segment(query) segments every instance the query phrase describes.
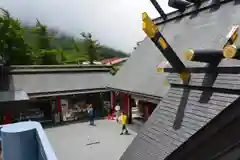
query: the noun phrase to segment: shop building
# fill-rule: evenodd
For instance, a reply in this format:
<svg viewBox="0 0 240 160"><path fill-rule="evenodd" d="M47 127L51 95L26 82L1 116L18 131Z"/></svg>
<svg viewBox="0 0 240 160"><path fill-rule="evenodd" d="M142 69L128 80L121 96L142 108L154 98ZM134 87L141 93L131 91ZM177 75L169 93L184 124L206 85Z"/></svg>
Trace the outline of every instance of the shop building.
<svg viewBox="0 0 240 160"><path fill-rule="evenodd" d="M94 107L96 111L96 116L104 116L105 114L104 101L110 101L110 96L109 92L105 87L112 75L110 73L111 66L97 65L92 66L84 65L86 66L72 65L65 65L63 66L16 66L4 67L2 77L2 86L4 86L2 93L10 93L14 100L6 99L1 101L2 111L1 110L2 117L6 117L12 122L31 119L43 122L52 122L59 123L62 121L68 121L82 119L86 118L87 113L86 112L87 105L91 103ZM9 95L4 97L10 97Z"/></svg>

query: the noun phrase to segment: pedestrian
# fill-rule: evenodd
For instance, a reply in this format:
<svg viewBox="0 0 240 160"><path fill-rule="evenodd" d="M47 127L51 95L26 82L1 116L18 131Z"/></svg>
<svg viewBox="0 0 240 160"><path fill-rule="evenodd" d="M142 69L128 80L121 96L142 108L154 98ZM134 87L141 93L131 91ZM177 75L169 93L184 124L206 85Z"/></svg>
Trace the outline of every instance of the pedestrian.
<svg viewBox="0 0 240 160"><path fill-rule="evenodd" d="M127 123L127 115L123 112L122 111L121 117L122 127L122 131L120 135L123 135L124 130L126 135L127 133L128 135L127 125L126 127Z"/></svg>
<svg viewBox="0 0 240 160"><path fill-rule="evenodd" d="M115 108L116 113L115 111L116 115L116 119L117 123L119 122L120 112L120 106L117 104Z"/></svg>
<svg viewBox="0 0 240 160"><path fill-rule="evenodd" d="M88 110L87 108L89 119L90 125L94 125L94 115L93 111L94 113L93 109L92 104L89 104L88 106Z"/></svg>

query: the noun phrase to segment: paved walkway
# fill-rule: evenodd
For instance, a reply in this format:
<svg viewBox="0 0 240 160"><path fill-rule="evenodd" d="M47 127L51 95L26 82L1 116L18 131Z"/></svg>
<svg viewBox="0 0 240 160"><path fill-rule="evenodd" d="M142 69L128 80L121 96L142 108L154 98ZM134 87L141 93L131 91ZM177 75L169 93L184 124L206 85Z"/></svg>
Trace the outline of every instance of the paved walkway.
<svg viewBox="0 0 240 160"><path fill-rule="evenodd" d="M79 159L86 160L118 160L123 153L136 135L136 133L130 130L130 135L124 135L120 136L121 128L115 121L103 120L96 120L96 126L89 126L88 122L73 124L65 125L63 126L45 129L47 135L54 149L59 160L81 160Z"/></svg>

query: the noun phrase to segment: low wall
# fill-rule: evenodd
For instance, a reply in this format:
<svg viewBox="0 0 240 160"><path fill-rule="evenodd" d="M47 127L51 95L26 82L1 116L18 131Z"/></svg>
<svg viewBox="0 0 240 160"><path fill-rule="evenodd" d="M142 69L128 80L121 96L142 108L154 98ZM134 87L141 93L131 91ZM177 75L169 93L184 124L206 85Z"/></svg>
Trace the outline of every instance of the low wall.
<svg viewBox="0 0 240 160"><path fill-rule="evenodd" d="M1 126L1 137L3 154L2 155L4 160L9 160L7 159L16 160L57 160L56 156L53 150L43 129L40 123L32 121L29 121L25 122L20 122Z"/></svg>

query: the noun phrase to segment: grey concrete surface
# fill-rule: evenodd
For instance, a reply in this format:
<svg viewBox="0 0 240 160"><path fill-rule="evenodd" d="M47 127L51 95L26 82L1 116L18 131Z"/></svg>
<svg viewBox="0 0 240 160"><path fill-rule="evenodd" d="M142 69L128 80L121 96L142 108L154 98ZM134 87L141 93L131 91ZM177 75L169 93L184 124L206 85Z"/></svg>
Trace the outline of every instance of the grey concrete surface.
<svg viewBox="0 0 240 160"><path fill-rule="evenodd" d="M65 125L63 126L45 129L46 133L53 148L57 156L58 160L118 160L123 153L125 151L136 135L136 133L130 130L130 135L124 135L120 136L121 126L114 121L104 120L96 120L96 126L89 126L89 123L85 122L81 123Z"/></svg>

